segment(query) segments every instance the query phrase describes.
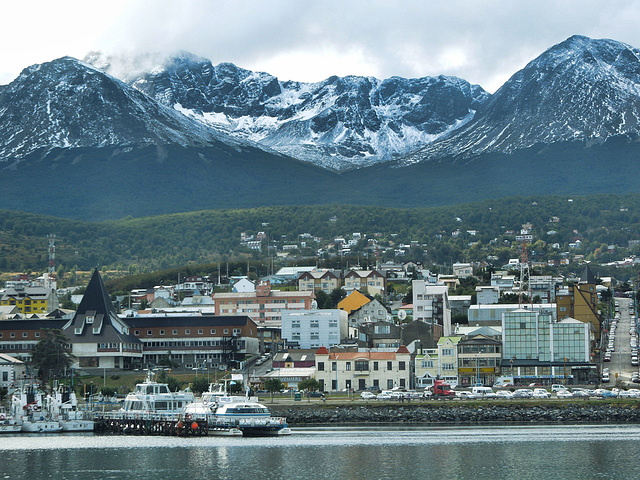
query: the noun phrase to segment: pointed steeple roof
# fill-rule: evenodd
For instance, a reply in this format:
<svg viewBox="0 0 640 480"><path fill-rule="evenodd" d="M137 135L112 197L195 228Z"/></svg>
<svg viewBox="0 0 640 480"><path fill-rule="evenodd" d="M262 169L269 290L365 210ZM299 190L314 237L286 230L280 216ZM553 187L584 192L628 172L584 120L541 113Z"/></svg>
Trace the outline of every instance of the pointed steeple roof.
<svg viewBox="0 0 640 480"><path fill-rule="evenodd" d="M95 269L78 308L72 320L65 325L64 330L68 337L73 338L74 343L81 342L120 342L124 341L138 343L139 339L129 334L129 326L119 318L100 275L99 271Z"/></svg>
<svg viewBox="0 0 640 480"><path fill-rule="evenodd" d="M592 273L589 267L589 264L586 264L585 269L581 275L579 283L584 284L596 284L597 282L596 278L595 277Z"/></svg>
<svg viewBox="0 0 640 480"><path fill-rule="evenodd" d="M117 316L115 308L110 298L106 288L97 268L96 267L79 306L76 312L76 316L79 314L85 314L89 310L94 311L98 314L102 314L106 316L112 313Z"/></svg>

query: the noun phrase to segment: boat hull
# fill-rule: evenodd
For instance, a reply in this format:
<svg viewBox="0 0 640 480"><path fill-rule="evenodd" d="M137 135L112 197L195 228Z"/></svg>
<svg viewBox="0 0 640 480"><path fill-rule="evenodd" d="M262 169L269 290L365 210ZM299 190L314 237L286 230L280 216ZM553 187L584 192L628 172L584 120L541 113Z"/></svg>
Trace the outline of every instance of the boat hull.
<svg viewBox="0 0 640 480"><path fill-rule="evenodd" d="M63 432L81 432L79 431L88 432L94 430L94 422L91 420L70 420L68 421L60 421L59 423L61 427Z"/></svg>
<svg viewBox="0 0 640 480"><path fill-rule="evenodd" d="M0 433L16 433L21 431L21 425L12 423L8 423L10 424L0 424Z"/></svg>
<svg viewBox="0 0 640 480"><path fill-rule="evenodd" d="M53 433L60 432L62 428L57 421L42 421L34 422L26 421L22 423L21 430L22 432L31 433Z"/></svg>

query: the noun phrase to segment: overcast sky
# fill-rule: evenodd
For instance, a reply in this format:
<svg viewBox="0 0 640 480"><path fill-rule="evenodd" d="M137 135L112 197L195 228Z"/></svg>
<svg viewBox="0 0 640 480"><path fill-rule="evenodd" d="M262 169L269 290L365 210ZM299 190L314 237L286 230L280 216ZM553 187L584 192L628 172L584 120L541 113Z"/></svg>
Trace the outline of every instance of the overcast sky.
<svg viewBox="0 0 640 480"><path fill-rule="evenodd" d="M67 55L82 59L92 49L112 54L172 52L184 50L209 59L214 63L231 62L243 68L271 73L282 80L319 81L331 75L368 75L382 79L394 76L414 78L441 74L458 76L493 92L515 72L546 49L574 34L598 38L612 38L640 48L640 2L616 0L599 1L585 0L401 0L340 0L332 1L294 0L181 0L38 1L23 0L3 3L0 33L0 84L10 83L25 67Z"/></svg>

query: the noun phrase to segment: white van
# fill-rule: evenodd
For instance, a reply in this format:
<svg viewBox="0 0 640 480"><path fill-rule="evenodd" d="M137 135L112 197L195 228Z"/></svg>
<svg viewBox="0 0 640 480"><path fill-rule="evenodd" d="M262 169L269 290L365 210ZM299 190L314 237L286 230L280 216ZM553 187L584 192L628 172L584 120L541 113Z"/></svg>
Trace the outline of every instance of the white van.
<svg viewBox="0 0 640 480"><path fill-rule="evenodd" d="M472 389L471 393L477 397L478 398L495 398L496 396L492 389L490 387L478 386L473 386Z"/></svg>
<svg viewBox="0 0 640 480"><path fill-rule="evenodd" d="M566 390L567 388L565 385L561 384L553 384L551 389L553 393L557 393L560 390Z"/></svg>

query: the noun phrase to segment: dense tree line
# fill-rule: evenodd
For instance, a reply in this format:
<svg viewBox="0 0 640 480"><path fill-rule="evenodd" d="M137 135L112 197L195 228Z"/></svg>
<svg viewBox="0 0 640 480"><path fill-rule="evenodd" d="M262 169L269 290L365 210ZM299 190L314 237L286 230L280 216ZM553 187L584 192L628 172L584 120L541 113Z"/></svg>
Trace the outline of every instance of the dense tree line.
<svg viewBox="0 0 640 480"><path fill-rule="evenodd" d="M214 210L149 217L93 222L85 222L12 211L0 211L0 272L42 272L48 265L48 233L56 234L56 264L63 279L71 283L72 273L77 270L88 270L98 266L131 274L142 274L187 265L197 265L200 274L204 264L217 274L218 266L232 263L235 270L248 260L256 262L255 268L266 270L268 244L281 248L283 244L299 244L299 234L308 233L326 243L339 236L348 236L356 232L369 235L352 247L351 257L329 256L315 259L331 268L344 268L355 264L374 265L376 260L419 261L444 267L458 261L491 261L498 266L521 253L512 233L520 233L523 224L531 223L535 241L528 247L531 259L557 259L576 239L582 242L580 248L570 251L595 262L604 263L628 254L640 253L640 246L629 247L629 240L640 240L640 194L618 195L601 195L570 198L565 196L520 197L483 201L447 207L405 209L342 205L304 206L275 206L245 209ZM240 245L240 233L254 235L262 231L267 235L262 253ZM316 257L317 244L309 239L307 247L300 246L299 255ZM396 247L412 242L403 257L397 257ZM374 235L380 249L374 254L369 241Z"/></svg>

